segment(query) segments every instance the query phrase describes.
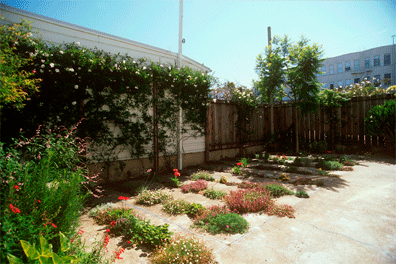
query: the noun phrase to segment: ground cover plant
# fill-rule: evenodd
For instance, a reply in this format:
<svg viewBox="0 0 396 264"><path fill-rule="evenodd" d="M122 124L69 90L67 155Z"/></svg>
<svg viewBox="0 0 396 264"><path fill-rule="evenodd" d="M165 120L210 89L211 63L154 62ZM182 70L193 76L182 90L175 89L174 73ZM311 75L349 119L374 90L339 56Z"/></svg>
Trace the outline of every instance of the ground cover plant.
<svg viewBox="0 0 396 264"><path fill-rule="evenodd" d="M293 195L294 193L286 188L281 184L274 181L272 182L261 183L257 183L246 181L244 181L236 185L240 188L247 189L253 189L262 190L264 189L270 192L271 197L280 197L286 195Z"/></svg>
<svg viewBox="0 0 396 264"><path fill-rule="evenodd" d="M196 181L198 180L213 181L215 180L213 176L212 176L206 171L200 171L196 173L195 173L191 176L192 180Z"/></svg>
<svg viewBox="0 0 396 264"><path fill-rule="evenodd" d="M188 184L184 184L181 189L183 193L194 192L194 193L198 193L198 192L206 189L208 185L207 181L203 180L198 180L196 181Z"/></svg>
<svg viewBox="0 0 396 264"><path fill-rule="evenodd" d="M306 192L301 190L302 191L297 191L295 195L296 197L305 198L309 198L309 196Z"/></svg>
<svg viewBox="0 0 396 264"><path fill-rule="evenodd" d="M168 200L162 204L162 210L168 214L173 215L177 215L181 214L186 213L188 208L189 208L190 203L184 200L175 200L172 199Z"/></svg>
<svg viewBox="0 0 396 264"><path fill-rule="evenodd" d="M211 189L206 189L203 194L204 196L209 198L212 199L222 199L226 194L227 193L221 190L216 190L213 188L209 188Z"/></svg>
<svg viewBox="0 0 396 264"><path fill-rule="evenodd" d="M136 198L136 203L140 204L149 205L153 205L157 204L162 203L170 199L171 199L171 195L167 194L160 190L143 190Z"/></svg>
<svg viewBox="0 0 396 264"><path fill-rule="evenodd" d="M339 170L344 166L340 162L331 160L320 160L316 166L323 169L328 170Z"/></svg>
<svg viewBox="0 0 396 264"><path fill-rule="evenodd" d="M309 158L302 158L298 157L293 161L293 165L298 166L303 166L308 167L312 166L312 160Z"/></svg>
<svg viewBox="0 0 396 264"><path fill-rule="evenodd" d="M247 231L249 226L248 222L241 216L237 212L233 212L225 206L213 206L203 211L194 219L194 223L195 227L199 227L207 231L212 234L225 233L235 234L238 233L243 233Z"/></svg>
<svg viewBox="0 0 396 264"><path fill-rule="evenodd" d="M194 238L190 237L174 236L165 246L156 249L153 253L150 259L152 263L157 264L169 264L173 263L176 264L183 263L187 264L192 263L207 264L214 263L214 257L211 251L201 242Z"/></svg>

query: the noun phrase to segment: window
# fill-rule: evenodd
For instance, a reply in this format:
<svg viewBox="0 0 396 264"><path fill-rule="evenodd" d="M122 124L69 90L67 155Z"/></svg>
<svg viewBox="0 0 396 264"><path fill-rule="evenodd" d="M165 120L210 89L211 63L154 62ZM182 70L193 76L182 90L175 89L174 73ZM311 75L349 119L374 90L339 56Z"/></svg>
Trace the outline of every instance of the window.
<svg viewBox="0 0 396 264"><path fill-rule="evenodd" d="M366 68L370 68L371 67L371 63L370 58L366 58L365 61L365 66Z"/></svg>
<svg viewBox="0 0 396 264"><path fill-rule="evenodd" d="M347 79L345 82L346 86L350 86L352 83L351 79Z"/></svg>
<svg viewBox="0 0 396 264"><path fill-rule="evenodd" d="M345 72L352 70L351 69L351 63L352 62L348 61L346 62L345 63Z"/></svg>
<svg viewBox="0 0 396 264"><path fill-rule="evenodd" d="M359 71L360 65L360 61L359 60L355 60L354 63L354 65L355 71Z"/></svg>
<svg viewBox="0 0 396 264"><path fill-rule="evenodd" d="M330 65L330 71L329 75L334 75L334 65Z"/></svg>
<svg viewBox="0 0 396 264"><path fill-rule="evenodd" d="M374 67L376 67L380 66L380 56L378 55L379 56L375 56L374 59Z"/></svg>
<svg viewBox="0 0 396 264"><path fill-rule="evenodd" d="M338 66L338 73L342 73L343 72L342 69L343 66L342 63L339 63Z"/></svg>
<svg viewBox="0 0 396 264"><path fill-rule="evenodd" d="M330 89L332 89L333 91L334 87L334 83L330 83Z"/></svg>
<svg viewBox="0 0 396 264"><path fill-rule="evenodd" d="M391 64L391 58L390 53L388 54L384 54L384 66L387 66Z"/></svg>
<svg viewBox="0 0 396 264"><path fill-rule="evenodd" d="M343 82L344 81L340 80L338 82L338 87L336 88L341 88L343 86Z"/></svg>
<svg viewBox="0 0 396 264"><path fill-rule="evenodd" d="M386 73L388 74L384 74L384 84L386 85L390 85L391 81L391 73Z"/></svg>
<svg viewBox="0 0 396 264"><path fill-rule="evenodd" d="M360 78L355 78L354 80L354 84L356 84L360 82Z"/></svg>
<svg viewBox="0 0 396 264"><path fill-rule="evenodd" d="M322 76L325 76L326 74L326 67L324 66L322 67L321 68Z"/></svg>

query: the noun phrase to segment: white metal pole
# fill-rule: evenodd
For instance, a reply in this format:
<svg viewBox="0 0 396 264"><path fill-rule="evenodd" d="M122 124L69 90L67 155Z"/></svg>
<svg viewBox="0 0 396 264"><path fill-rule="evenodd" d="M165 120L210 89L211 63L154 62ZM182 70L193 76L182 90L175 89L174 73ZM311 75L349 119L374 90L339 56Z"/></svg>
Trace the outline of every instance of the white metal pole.
<svg viewBox="0 0 396 264"><path fill-rule="evenodd" d="M182 135L181 131L182 125L182 109L183 108L179 107L179 112L177 130L177 166L180 171L182 168ZM178 56L178 60L177 62L178 68L181 68L182 50L182 36L183 16L183 0L180 0L179 13L179 37Z"/></svg>

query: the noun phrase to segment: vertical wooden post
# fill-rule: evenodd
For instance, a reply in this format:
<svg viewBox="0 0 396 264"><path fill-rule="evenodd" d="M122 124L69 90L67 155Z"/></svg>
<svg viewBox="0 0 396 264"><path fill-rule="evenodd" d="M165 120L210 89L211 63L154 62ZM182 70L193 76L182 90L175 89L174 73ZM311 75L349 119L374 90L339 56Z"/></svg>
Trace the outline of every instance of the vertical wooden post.
<svg viewBox="0 0 396 264"><path fill-rule="evenodd" d="M210 157L210 143L212 131L212 120L211 111L212 105L209 105L207 109L206 115L205 130L205 163L209 161Z"/></svg>
<svg viewBox="0 0 396 264"><path fill-rule="evenodd" d="M157 176L158 175L159 169L159 155L158 150L159 152L158 141L158 114L157 110L158 98L157 84L154 75L153 82L153 132L154 130L153 137L153 141L154 161L154 172Z"/></svg>

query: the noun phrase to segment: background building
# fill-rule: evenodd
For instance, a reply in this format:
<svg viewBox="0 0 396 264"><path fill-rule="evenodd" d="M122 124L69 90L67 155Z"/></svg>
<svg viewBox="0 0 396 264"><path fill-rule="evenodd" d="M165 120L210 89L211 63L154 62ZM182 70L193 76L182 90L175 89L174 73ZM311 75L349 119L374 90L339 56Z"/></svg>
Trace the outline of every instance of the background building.
<svg viewBox="0 0 396 264"><path fill-rule="evenodd" d="M391 85L395 85L395 67L396 63L394 45L389 45L363 51L346 54L326 59L320 69L323 73L317 76L318 81L323 84L323 88L328 89L332 89L340 86L344 87L358 83L366 79L375 82L381 81L382 87L387 87Z"/></svg>

